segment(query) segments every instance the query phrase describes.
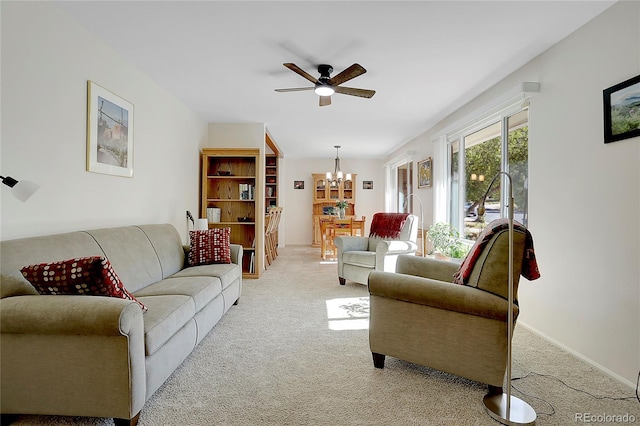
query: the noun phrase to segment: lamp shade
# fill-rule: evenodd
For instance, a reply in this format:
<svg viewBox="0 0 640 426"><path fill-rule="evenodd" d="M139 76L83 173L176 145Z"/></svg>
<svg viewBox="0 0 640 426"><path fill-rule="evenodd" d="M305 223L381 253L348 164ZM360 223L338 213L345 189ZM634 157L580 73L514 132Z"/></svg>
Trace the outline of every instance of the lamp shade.
<svg viewBox="0 0 640 426"><path fill-rule="evenodd" d="M314 90L317 95L322 96L329 96L334 95L335 91L333 87L327 84L321 83L317 83L316 86Z"/></svg>
<svg viewBox="0 0 640 426"><path fill-rule="evenodd" d="M207 230L208 228L208 220L205 218L201 218L196 220L195 227L194 229L197 230Z"/></svg>
<svg viewBox="0 0 640 426"><path fill-rule="evenodd" d="M4 176L0 176L4 184L10 187L14 196L20 201L25 202L41 187L34 182L22 180L23 181L18 181L9 176L5 177Z"/></svg>

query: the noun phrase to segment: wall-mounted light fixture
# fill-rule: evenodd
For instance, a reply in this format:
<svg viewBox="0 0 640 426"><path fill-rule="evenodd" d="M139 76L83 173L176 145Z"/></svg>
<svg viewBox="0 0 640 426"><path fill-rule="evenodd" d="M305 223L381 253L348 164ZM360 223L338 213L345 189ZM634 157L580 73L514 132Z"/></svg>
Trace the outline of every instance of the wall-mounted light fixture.
<svg viewBox="0 0 640 426"><path fill-rule="evenodd" d="M2 183L12 188L12 194L18 199L23 202L25 202L39 189L39 185L33 182L24 180L19 181L9 176L5 177L1 175Z"/></svg>

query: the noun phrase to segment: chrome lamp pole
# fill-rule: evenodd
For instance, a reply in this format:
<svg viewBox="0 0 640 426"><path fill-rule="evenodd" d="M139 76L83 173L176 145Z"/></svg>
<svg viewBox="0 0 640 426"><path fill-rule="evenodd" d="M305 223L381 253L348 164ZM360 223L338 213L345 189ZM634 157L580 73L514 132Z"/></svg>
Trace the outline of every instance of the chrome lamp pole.
<svg viewBox="0 0 640 426"><path fill-rule="evenodd" d="M509 249L508 270L509 274L508 279L508 312L507 335L507 393L494 394L490 393L484 396L483 401L486 411L492 418L505 425L534 425L537 416L535 410L525 402L511 394L512 364L513 307L513 241L514 231L513 227L514 219L514 203L512 177L509 173L503 172L499 172L492 180L481 200L478 210L478 214L483 216L485 212L484 204L491 188L497 179L502 175L507 176L509 183L508 214Z"/></svg>

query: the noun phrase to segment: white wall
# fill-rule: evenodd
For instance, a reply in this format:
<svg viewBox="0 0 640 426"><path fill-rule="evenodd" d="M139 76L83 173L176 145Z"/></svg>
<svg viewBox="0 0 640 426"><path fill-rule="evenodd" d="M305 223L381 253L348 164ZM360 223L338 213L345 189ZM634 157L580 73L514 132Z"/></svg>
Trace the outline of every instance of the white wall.
<svg viewBox="0 0 640 426"><path fill-rule="evenodd" d="M605 145L603 141L603 120L602 91L606 88L640 74L640 2L619 2L599 16L422 135L421 144L428 143L443 129L496 99L523 81L539 81L542 91L531 99L529 152L530 182L530 224L542 277L533 283L524 282L520 287L521 316L519 322L633 387L640 368L640 292L639 288L640 240L640 139L636 138ZM414 141L399 150L416 149Z"/></svg>
<svg viewBox="0 0 640 426"><path fill-rule="evenodd" d="M315 158L286 158L280 164L286 164L284 171L280 168L281 190L282 200L284 205L283 218L286 212L286 219L284 225L285 244L300 245L310 245L313 239L312 228L313 181L312 174L333 171L334 163L334 158L321 159ZM368 235L371 219L374 213L384 211L384 173L382 160L361 160L341 157L341 170L345 173L357 173L355 185L356 191L356 216L366 216L366 224L365 235ZM362 183L365 179L373 181L373 190L362 190ZM304 180L304 189L299 190L293 189L294 180Z"/></svg>
<svg viewBox="0 0 640 426"><path fill-rule="evenodd" d="M207 139L207 124L197 115L124 60L50 2L1 2L2 47L1 90L2 115L1 146L1 175L38 182L42 188L25 204L12 197L7 187L1 188L1 238L6 239L83 229L145 223L173 223L186 239L186 210L198 211L198 148ZM135 105L133 179L86 172L86 148L87 80L92 80Z"/></svg>

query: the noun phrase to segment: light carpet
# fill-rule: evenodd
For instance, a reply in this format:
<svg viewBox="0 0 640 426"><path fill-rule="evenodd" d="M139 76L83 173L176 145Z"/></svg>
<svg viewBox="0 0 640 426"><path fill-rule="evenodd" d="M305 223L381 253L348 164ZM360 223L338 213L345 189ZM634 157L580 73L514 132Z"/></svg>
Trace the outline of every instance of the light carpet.
<svg viewBox="0 0 640 426"><path fill-rule="evenodd" d="M499 425L485 411L482 401L487 387L475 382L389 357L383 370L374 368L368 345L368 294L366 286L348 282L346 286L338 285L335 262L321 262L318 249L307 247L280 248L280 255L259 280L245 280L242 297L190 356L144 406L139 424L144 426L173 425ZM591 420L589 424L601 424L612 416L630 416L640 425L640 405L634 397L624 400L599 399L582 392L588 392L599 397L633 397L633 390L521 327L516 327L513 348L513 376L518 378L535 371L523 380L515 380L513 394L528 402L538 412L537 425L559 425L580 424L576 416ZM43 416L21 416L14 425L112 425L111 419ZM573 390L556 379L537 374L553 375L580 391Z"/></svg>

